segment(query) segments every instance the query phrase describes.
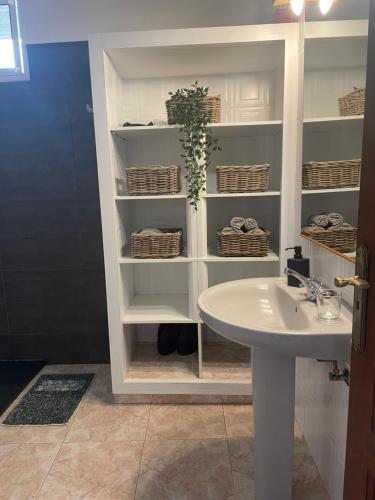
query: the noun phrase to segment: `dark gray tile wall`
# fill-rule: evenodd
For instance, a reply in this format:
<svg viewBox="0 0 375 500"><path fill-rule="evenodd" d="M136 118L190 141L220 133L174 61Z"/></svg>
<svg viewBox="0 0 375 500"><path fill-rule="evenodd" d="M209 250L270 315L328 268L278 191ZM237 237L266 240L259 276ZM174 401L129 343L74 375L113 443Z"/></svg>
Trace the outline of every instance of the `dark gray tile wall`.
<svg viewBox="0 0 375 500"><path fill-rule="evenodd" d="M74 363L105 362L109 360L105 284L93 116L85 110L87 104L92 104L88 48L87 42L32 45L28 47L30 82L0 83L0 359L30 359L41 358L51 363Z"/></svg>

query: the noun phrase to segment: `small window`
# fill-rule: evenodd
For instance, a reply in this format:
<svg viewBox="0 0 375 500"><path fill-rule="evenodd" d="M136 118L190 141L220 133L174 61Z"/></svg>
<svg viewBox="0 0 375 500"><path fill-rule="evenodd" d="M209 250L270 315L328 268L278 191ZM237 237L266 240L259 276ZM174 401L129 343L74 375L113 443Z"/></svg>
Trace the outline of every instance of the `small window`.
<svg viewBox="0 0 375 500"><path fill-rule="evenodd" d="M8 81L24 79L28 78L26 61L25 60L25 52L20 33L18 12L16 0L0 0L0 81Z"/></svg>

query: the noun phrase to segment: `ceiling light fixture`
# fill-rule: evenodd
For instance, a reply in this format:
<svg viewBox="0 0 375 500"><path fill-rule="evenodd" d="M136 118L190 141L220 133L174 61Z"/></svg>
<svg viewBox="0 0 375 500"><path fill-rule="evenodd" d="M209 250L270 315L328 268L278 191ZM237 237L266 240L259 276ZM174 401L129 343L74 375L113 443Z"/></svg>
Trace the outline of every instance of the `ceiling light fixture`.
<svg viewBox="0 0 375 500"><path fill-rule="evenodd" d="M322 14L325 15L326 15L332 6L333 2L333 0L320 0L319 3L320 9Z"/></svg>
<svg viewBox="0 0 375 500"><path fill-rule="evenodd" d="M298 16L302 13L304 6L304 0L290 0L291 7L294 13ZM328 1L330 0L326 0Z"/></svg>

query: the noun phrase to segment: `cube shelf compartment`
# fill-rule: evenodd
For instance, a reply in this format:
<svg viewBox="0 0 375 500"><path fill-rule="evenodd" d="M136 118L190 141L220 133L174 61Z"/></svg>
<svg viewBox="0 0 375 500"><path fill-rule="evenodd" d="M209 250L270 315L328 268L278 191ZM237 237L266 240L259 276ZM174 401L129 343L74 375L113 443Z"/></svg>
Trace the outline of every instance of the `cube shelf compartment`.
<svg viewBox="0 0 375 500"><path fill-rule="evenodd" d="M193 380L198 378L199 370L199 366L198 352L185 356L178 355L176 352L166 356L162 356L158 353L157 346L157 336L158 324L129 324L124 327L124 339L128 354L128 359L125 376L126 380L143 381L147 379L158 380Z"/></svg>
<svg viewBox="0 0 375 500"><path fill-rule="evenodd" d="M161 262L160 264L146 263L137 265L128 263L121 265L121 273L123 288L123 323L162 322L174 323L194 321L196 317L195 305L190 299L190 290L193 286L195 264L189 263L168 263Z"/></svg>

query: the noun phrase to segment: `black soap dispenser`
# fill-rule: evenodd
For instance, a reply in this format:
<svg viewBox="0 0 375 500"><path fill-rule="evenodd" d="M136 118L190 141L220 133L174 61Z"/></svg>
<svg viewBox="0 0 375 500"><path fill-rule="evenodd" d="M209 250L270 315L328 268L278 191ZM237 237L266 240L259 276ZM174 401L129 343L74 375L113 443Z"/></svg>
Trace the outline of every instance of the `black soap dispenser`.
<svg viewBox="0 0 375 500"><path fill-rule="evenodd" d="M310 277L310 263L309 259L303 257L302 252L302 246L295 246L285 249L288 250L294 250L294 257L287 260L287 267L297 272L306 277ZM300 281L294 277L288 274L288 286L296 287L300 287Z"/></svg>

